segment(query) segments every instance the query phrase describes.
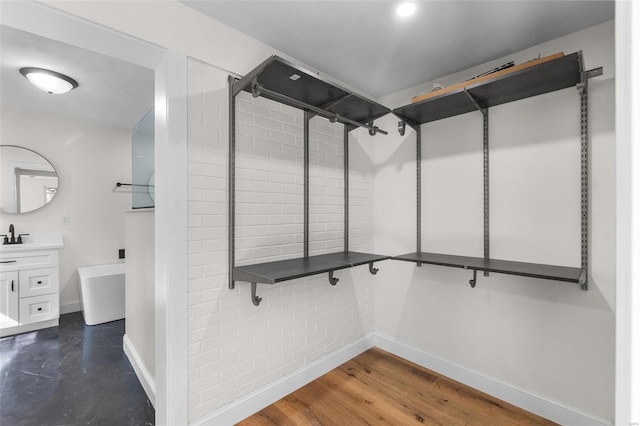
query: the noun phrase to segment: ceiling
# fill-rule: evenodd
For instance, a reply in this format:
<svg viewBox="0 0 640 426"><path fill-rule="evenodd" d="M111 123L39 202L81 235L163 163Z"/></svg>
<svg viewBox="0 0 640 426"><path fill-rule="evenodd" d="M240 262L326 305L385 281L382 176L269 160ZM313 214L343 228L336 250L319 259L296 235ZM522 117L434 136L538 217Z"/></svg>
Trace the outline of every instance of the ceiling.
<svg viewBox="0 0 640 426"><path fill-rule="evenodd" d="M4 26L0 26L0 106L15 107L42 112L69 115L106 125L133 128L154 103L154 72L148 69L63 43ZM36 67L54 70L69 76L76 80L79 84L77 88L63 95L51 95L43 92L33 86L18 72L21 67Z"/></svg>
<svg viewBox="0 0 640 426"><path fill-rule="evenodd" d="M357 0L307 0L287 1L277 0L230 1L224 0L180 0L189 6L368 94L377 97L410 87L481 64L614 18L614 1L529 1L525 0L497 1L416 1L417 11L412 17L402 18L395 15L396 1L380 0L361 1Z"/></svg>

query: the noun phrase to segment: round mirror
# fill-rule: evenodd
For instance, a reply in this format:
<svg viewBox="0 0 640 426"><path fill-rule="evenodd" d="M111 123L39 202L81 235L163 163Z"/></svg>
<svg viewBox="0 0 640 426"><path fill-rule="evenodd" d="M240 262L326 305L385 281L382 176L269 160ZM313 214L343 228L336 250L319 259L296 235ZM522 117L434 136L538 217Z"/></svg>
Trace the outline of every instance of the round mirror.
<svg viewBox="0 0 640 426"><path fill-rule="evenodd" d="M58 176L52 165L43 157L34 151L21 147L9 145L0 145L0 213L24 213L36 210L50 202L56 194L58 189Z"/></svg>

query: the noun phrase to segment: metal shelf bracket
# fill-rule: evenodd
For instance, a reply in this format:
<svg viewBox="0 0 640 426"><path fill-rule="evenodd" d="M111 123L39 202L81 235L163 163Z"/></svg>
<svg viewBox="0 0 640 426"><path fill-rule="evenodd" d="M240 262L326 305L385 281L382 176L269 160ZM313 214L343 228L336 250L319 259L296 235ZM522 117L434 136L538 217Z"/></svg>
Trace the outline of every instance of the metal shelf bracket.
<svg viewBox="0 0 640 426"><path fill-rule="evenodd" d="M374 262L370 262L369 265L369 271L372 275L376 275L378 273L379 269L374 267Z"/></svg>
<svg viewBox="0 0 640 426"><path fill-rule="evenodd" d="M251 298L253 305L258 306L262 300L262 297L258 297L256 294L257 288L257 283L255 282L251 282Z"/></svg>
<svg viewBox="0 0 640 426"><path fill-rule="evenodd" d="M603 74L603 67L599 67L590 70L584 71L581 74L581 82L577 84L577 89L581 92L587 89L587 85L586 83L587 79L588 79L600 76Z"/></svg>
<svg viewBox="0 0 640 426"><path fill-rule="evenodd" d="M487 108L482 106L479 102L477 98L476 98L468 92L466 88L462 90L464 91L464 92L477 109L484 115L486 115L488 111L487 112Z"/></svg>
<svg viewBox="0 0 640 426"><path fill-rule="evenodd" d="M329 271L329 283L334 286L336 285L339 280L339 278L333 276L333 272L335 271Z"/></svg>
<svg viewBox="0 0 640 426"><path fill-rule="evenodd" d="M587 78L591 78L595 77L600 76L603 74L603 67L599 67L597 68L596 68L589 70L586 71L586 76Z"/></svg>

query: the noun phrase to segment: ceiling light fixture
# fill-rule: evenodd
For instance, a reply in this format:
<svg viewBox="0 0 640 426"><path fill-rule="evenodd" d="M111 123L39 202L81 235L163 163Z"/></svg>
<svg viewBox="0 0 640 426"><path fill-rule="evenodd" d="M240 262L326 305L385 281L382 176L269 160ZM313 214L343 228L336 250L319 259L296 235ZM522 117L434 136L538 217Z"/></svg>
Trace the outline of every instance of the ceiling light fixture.
<svg viewBox="0 0 640 426"><path fill-rule="evenodd" d="M399 4L396 9L396 12L398 16L405 17L409 16L415 13L416 9L416 4L412 2L405 2Z"/></svg>
<svg viewBox="0 0 640 426"><path fill-rule="evenodd" d="M20 69L20 73L29 80L29 82L39 89L50 94L61 94L66 93L75 88L78 87L77 81L63 74L53 71L40 68L26 67Z"/></svg>

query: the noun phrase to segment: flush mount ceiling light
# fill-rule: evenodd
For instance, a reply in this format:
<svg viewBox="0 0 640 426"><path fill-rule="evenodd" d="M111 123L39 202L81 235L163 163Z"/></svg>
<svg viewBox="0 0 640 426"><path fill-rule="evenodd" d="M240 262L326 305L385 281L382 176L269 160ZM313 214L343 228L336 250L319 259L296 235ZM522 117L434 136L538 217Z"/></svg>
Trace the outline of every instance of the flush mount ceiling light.
<svg viewBox="0 0 640 426"><path fill-rule="evenodd" d="M405 17L412 15L416 10L416 4L411 2L405 2L399 4L396 9L396 13L398 16Z"/></svg>
<svg viewBox="0 0 640 426"><path fill-rule="evenodd" d="M20 73L26 78L37 88L49 94L62 94L68 92L74 88L78 87L78 83L73 79L63 74L50 70L39 68L28 67L20 69Z"/></svg>

